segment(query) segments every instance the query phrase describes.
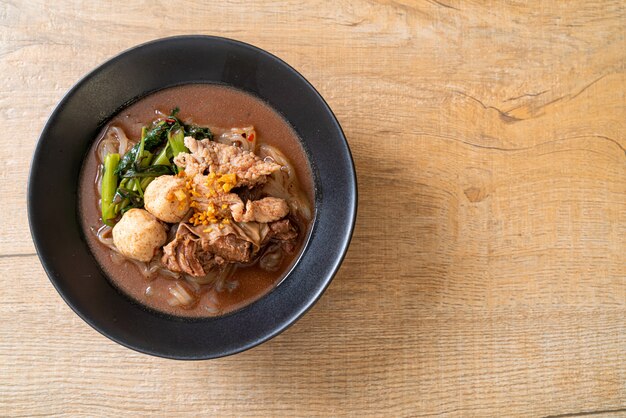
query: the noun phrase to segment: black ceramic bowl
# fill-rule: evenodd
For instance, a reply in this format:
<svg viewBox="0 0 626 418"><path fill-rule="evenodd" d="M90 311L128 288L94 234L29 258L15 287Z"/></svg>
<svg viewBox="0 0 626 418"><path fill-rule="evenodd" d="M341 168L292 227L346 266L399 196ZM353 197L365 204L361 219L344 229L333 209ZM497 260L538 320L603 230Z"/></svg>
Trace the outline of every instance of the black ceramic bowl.
<svg viewBox="0 0 626 418"><path fill-rule="evenodd" d="M176 359L209 359L236 353L248 349L273 337L291 325L315 303L333 278L347 250L355 221L357 196L355 172L347 142L333 113L317 91L299 74L282 60L256 47L228 39L204 36L184 36L157 40L131 49L113 58L94 70L72 88L54 110L41 135L32 162L28 193L28 208L31 231L41 261L52 283L69 306L92 327L118 343L144 353ZM147 310L114 288L99 267L84 240L77 213L78 176L84 156L102 126L122 108L148 94L167 87L198 82L226 84L246 91L266 101L290 122L302 140L313 171L315 188L315 216L309 240L298 262L280 285L264 297L239 311L223 317L191 320L168 316Z"/></svg>

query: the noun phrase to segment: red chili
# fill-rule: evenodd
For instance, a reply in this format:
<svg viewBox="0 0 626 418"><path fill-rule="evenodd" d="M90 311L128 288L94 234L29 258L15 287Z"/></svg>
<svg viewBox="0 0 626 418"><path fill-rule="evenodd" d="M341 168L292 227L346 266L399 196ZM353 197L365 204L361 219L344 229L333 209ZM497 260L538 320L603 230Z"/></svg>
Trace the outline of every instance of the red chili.
<svg viewBox="0 0 626 418"><path fill-rule="evenodd" d="M174 123L175 121L175 119L171 118L167 118L164 120L168 123Z"/></svg>
<svg viewBox="0 0 626 418"><path fill-rule="evenodd" d="M248 136L247 140L248 138L248 141L252 142L254 139L254 134L252 133Z"/></svg>

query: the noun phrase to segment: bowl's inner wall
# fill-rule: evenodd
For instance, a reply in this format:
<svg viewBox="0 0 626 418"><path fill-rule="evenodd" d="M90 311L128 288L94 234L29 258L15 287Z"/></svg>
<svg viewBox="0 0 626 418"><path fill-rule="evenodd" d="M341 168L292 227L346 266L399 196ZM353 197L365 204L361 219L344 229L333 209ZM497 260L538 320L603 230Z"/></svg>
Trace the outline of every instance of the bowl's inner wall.
<svg viewBox="0 0 626 418"><path fill-rule="evenodd" d="M121 344L150 354L178 358L209 358L234 353L264 341L284 329L311 306L331 280L347 248L354 221L356 206L356 184L351 158L341 130L330 110L314 89L295 71L273 56L248 45L220 38L202 37L181 37L162 40L135 48L105 63L76 85L59 104L45 127L33 159L29 187L29 217L36 246L48 275L68 304L85 320L98 330ZM287 279L271 293L235 314L221 318L190 321L158 315L145 309L116 291L102 273L83 240L77 216L77 196L78 178L83 158L102 125L126 105L152 92L168 87L195 82L218 82L242 89L264 99L290 122L302 140L314 176L316 217L307 248Z"/></svg>

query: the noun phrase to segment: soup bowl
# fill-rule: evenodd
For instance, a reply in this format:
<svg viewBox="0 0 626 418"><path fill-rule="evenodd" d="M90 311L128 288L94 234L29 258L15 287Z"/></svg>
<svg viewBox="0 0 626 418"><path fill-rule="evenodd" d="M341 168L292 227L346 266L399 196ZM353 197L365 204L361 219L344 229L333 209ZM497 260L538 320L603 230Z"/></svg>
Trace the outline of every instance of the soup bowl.
<svg viewBox="0 0 626 418"><path fill-rule="evenodd" d="M286 329L311 308L327 287L340 266L349 245L356 217L357 195L355 170L348 145L339 123L322 97L297 71L278 58L256 47L230 39L206 36L182 36L153 41L128 50L102 64L71 88L52 113L42 132L33 157L28 188L28 212L31 231L38 255L51 282L68 305L90 326L117 343L140 352L161 357L188 360L210 359L238 353L270 339ZM303 251L287 275L276 288L255 302L233 313L219 317L191 319L168 315L148 309L119 291L106 276L90 251L81 228L78 210L78 177L86 154L102 127L123 108L152 93L166 88L191 83L217 83L237 88L260 98L284 117L298 134L312 170L314 189L314 219Z"/></svg>

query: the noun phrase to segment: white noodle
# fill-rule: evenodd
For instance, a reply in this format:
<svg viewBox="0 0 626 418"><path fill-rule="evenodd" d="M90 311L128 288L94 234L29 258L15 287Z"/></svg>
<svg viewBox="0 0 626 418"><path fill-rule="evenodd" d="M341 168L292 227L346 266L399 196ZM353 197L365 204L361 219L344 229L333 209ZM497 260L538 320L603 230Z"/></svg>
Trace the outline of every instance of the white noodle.
<svg viewBox="0 0 626 418"><path fill-rule="evenodd" d="M101 243L112 250L117 253L118 251L113 242L112 233L112 227L107 225L103 225L97 230L92 228L95 232L98 239Z"/></svg>
<svg viewBox="0 0 626 418"><path fill-rule="evenodd" d="M110 128L110 131L115 135L117 139L119 144L118 148L118 152L121 156L125 154L128 147L129 141L129 140L124 131L120 128L114 126Z"/></svg>
<svg viewBox="0 0 626 418"><path fill-rule="evenodd" d="M236 280L226 280L225 282L225 286L228 291L231 292L237 288L239 284L240 283Z"/></svg>
<svg viewBox="0 0 626 418"><path fill-rule="evenodd" d="M100 163L104 162L104 158L107 154L114 153L118 153L121 155L125 154L127 149L135 143L129 140L125 133L121 128L115 126L111 126L105 130L101 136L97 141L99 141L97 149L97 156Z"/></svg>
<svg viewBox="0 0 626 418"><path fill-rule="evenodd" d="M267 271L277 271L280 267L282 263L283 257L283 252L281 246L278 244L272 244L265 252L259 261L259 267Z"/></svg>
<svg viewBox="0 0 626 418"><path fill-rule="evenodd" d="M175 307L178 306L187 306L193 303L195 299L188 291L180 282L176 282L173 286L169 287L168 290L171 296L167 301L169 305Z"/></svg>
<svg viewBox="0 0 626 418"><path fill-rule="evenodd" d="M209 270L205 276L201 277L195 277L188 275L184 275L185 279L189 282L194 283L199 286L200 285L213 285L217 290L218 286L221 290L223 283L231 274L234 270L235 266L232 264L226 264L226 265Z"/></svg>
<svg viewBox="0 0 626 418"><path fill-rule="evenodd" d="M264 193L268 195L281 198L287 201L292 213L298 213L302 218L308 222L312 219L312 212L309 200L304 191L299 189L297 176L293 167L283 153L276 148L266 144L260 144L257 153L261 158L270 159L274 161L282 166L281 170L272 174L263 188Z"/></svg>
<svg viewBox="0 0 626 418"><path fill-rule="evenodd" d="M186 274L182 276L184 277L184 278L187 282L193 289L194 291L198 292L201 290L201 286L197 281L193 280L193 277Z"/></svg>
<svg viewBox="0 0 626 418"><path fill-rule="evenodd" d="M228 145L236 146L248 151L254 152L256 150L257 138L256 132L252 126L241 128L233 128L229 131L225 132L216 139L216 142ZM252 141L249 139L252 137Z"/></svg>
<svg viewBox="0 0 626 418"><path fill-rule="evenodd" d="M205 305L204 309L209 313L211 314L215 314L219 313L219 309L215 307L209 305Z"/></svg>

